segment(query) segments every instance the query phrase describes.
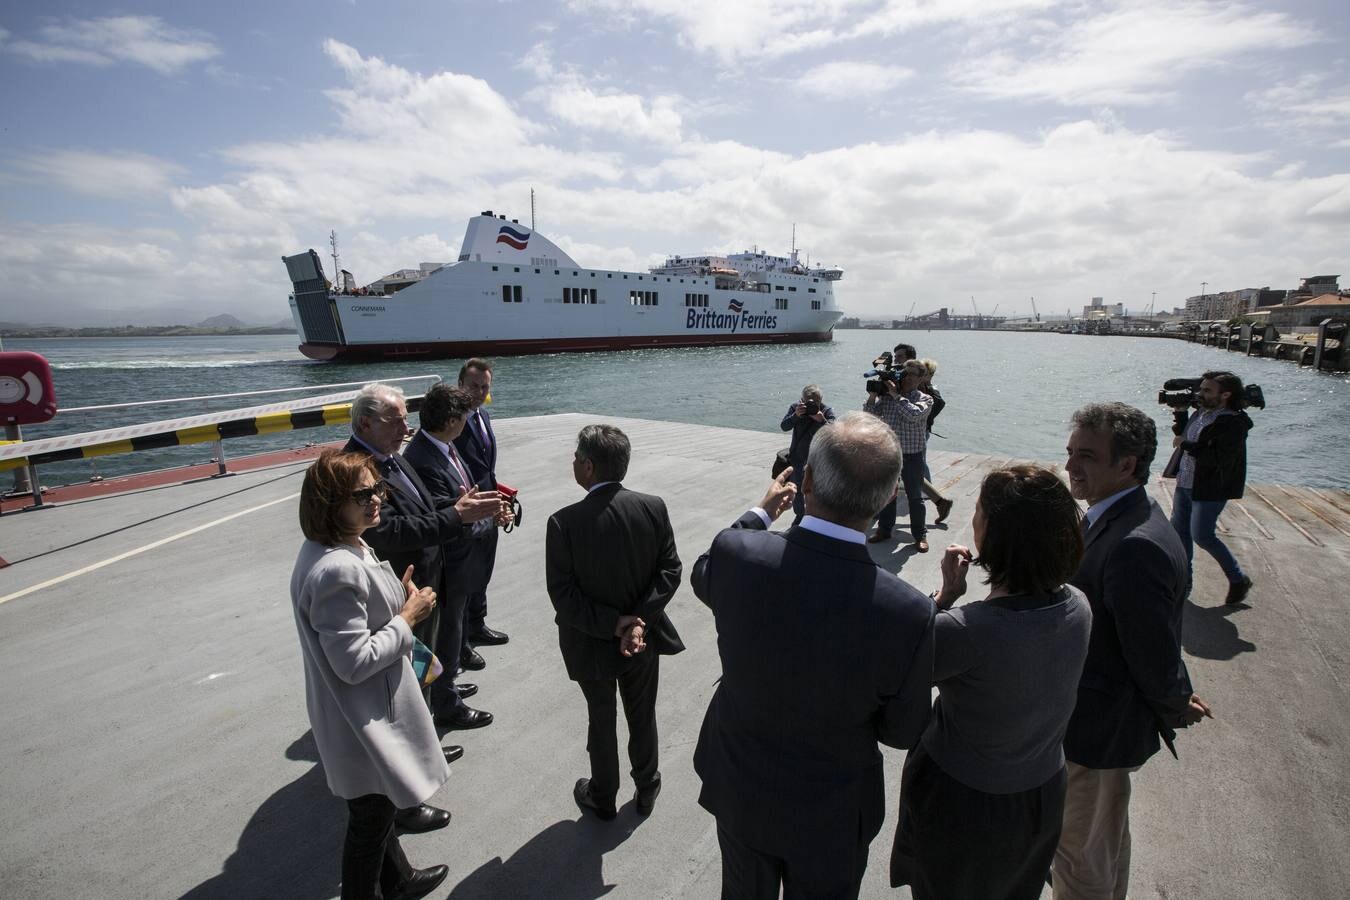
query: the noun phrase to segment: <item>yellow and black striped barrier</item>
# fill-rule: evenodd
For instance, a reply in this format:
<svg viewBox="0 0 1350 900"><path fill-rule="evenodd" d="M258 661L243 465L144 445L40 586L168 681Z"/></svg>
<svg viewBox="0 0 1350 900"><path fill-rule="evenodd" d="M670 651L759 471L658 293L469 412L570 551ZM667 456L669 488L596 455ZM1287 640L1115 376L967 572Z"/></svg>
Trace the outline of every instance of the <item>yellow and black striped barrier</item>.
<svg viewBox="0 0 1350 900"><path fill-rule="evenodd" d="M180 421L180 428L173 421L86 434L32 441L0 442L0 472L23 467L176 446L214 442L220 440L343 424L350 421L352 403L344 402L300 409L278 409L243 418L231 418L229 413ZM410 413L420 408L422 396L405 398ZM222 418L222 421L202 422L202 418ZM290 401L297 405L306 401Z"/></svg>

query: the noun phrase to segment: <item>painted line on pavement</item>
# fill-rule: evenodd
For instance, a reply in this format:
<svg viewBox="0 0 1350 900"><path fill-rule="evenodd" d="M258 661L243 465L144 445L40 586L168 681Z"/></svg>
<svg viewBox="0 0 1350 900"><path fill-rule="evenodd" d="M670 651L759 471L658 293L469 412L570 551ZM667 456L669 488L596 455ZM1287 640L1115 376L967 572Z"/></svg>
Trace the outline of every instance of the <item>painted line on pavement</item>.
<svg viewBox="0 0 1350 900"><path fill-rule="evenodd" d="M53 586L165 545L243 516L299 497L299 491L292 494L234 513L156 541L23 589L19 591L0 597L1 604Z"/></svg>

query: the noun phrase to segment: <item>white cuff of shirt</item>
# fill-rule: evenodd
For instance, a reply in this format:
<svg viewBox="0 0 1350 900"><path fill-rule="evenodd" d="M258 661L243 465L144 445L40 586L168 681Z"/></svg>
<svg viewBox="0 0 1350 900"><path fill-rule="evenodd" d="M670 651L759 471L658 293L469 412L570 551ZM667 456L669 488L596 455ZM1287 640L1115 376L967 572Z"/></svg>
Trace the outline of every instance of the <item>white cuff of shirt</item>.
<svg viewBox="0 0 1350 900"><path fill-rule="evenodd" d="M762 507L755 507L750 511L758 516L763 523L766 530L770 528L772 524L772 519Z"/></svg>

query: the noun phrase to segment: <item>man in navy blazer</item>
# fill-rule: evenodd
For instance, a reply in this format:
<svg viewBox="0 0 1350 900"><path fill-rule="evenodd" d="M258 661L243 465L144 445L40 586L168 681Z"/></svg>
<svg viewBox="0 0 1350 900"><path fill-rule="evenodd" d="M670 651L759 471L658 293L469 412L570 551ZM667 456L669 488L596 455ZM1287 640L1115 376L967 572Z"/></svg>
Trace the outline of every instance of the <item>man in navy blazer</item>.
<svg viewBox="0 0 1350 900"><path fill-rule="evenodd" d="M857 897L869 849L886 815L880 743L899 748L912 747L923 731L930 711L934 608L932 600L871 561L864 531L894 491L901 458L892 430L874 416L854 412L821 429L812 440L802 481L806 516L786 532L768 532L769 523L791 504L795 493L788 470L777 478L761 504L717 536L693 568L692 587L715 616L723 674L706 714L693 759L703 782L699 803L716 817L722 856L723 898L778 898L780 884L788 896Z"/></svg>
<svg viewBox="0 0 1350 900"><path fill-rule="evenodd" d="M442 544L442 579L437 601L442 613L433 650L448 670L431 686L432 710L438 725L461 730L489 725L494 717L486 711L469 708L463 700L477 692L475 684L455 684L455 671L462 654L467 602L479 564L476 556L486 535L509 520L510 511L472 523L459 538ZM406 461L410 462L436 501L453 502L476 488L452 441L462 430L473 403L467 393L440 382L428 390L419 409L420 428L402 452Z"/></svg>
<svg viewBox="0 0 1350 900"><path fill-rule="evenodd" d="M1072 583L1087 595L1093 615L1089 649L1064 743L1068 781L1062 834L1053 865L1054 898L1125 898L1128 885L1130 846L1128 815L1130 776L1166 743L1172 751L1175 732L1211 714L1207 706L1193 691L1180 646L1183 604L1189 581L1185 550L1162 510L1146 494L1145 487L1156 450L1156 427L1150 415L1122 403L1091 404L1074 413L1066 467L1073 496L1088 503L1084 556Z"/></svg>
<svg viewBox="0 0 1350 900"><path fill-rule="evenodd" d="M579 684L587 705L591 777L578 780L572 792L579 807L607 820L615 818L619 775L616 692L621 695L629 732L628 755L637 790L636 809L640 815L650 814L661 788L655 708L659 676L659 656L680 653L685 647L664 610L680 584L682 568L665 504L660 498L623 487L632 449L624 432L610 425L589 425L580 431L573 461L573 477L588 493L583 499L556 512L548 521L546 537L546 581L559 633L559 644L568 676Z"/></svg>
<svg viewBox="0 0 1350 900"><path fill-rule="evenodd" d="M481 490L494 492L497 487L495 468L497 457L497 446L490 415L484 407L490 396L492 383L492 365L487 359L471 358L462 365L458 377L458 386L469 394L474 405L466 420L466 426L454 443L462 459L467 463L471 475ZM480 563L477 584L472 587L468 601L465 635L466 644L494 645L507 643L509 639L506 633L490 628L486 623L487 604L486 589L491 577L495 561L498 533L495 529L485 537L477 555ZM470 647L466 647L465 668L482 669L485 661Z"/></svg>

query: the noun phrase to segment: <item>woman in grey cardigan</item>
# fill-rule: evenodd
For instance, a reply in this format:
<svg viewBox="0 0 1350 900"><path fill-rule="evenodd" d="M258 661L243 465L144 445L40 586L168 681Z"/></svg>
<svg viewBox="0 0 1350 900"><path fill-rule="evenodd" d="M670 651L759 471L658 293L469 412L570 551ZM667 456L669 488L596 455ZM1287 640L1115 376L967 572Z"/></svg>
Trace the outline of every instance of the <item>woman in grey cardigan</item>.
<svg viewBox="0 0 1350 900"><path fill-rule="evenodd" d="M396 809L417 806L437 791L449 776L446 760L411 664L412 627L429 615L436 602L434 591L411 584L411 566L400 580L387 563L378 560L359 535L378 524L385 488L368 456L328 450L307 471L301 491L300 522L305 539L292 574L291 593L303 657L309 719L331 791L347 800L350 816L342 857L342 900L423 897L446 878L446 865L414 871L402 851L393 827Z"/></svg>
<svg viewBox="0 0 1350 900"><path fill-rule="evenodd" d="M914 900L937 898L1040 898L1060 833L1066 780L1062 744L1088 647L1092 616L1086 597L1067 583L1079 565L1083 550L1078 507L1056 472L1033 466L1015 466L990 473L983 482L973 518L974 563L988 572L989 596L954 609L952 605L965 591L972 550L953 544L942 561L943 587L933 595L939 611L935 625L933 680L939 691L928 729L906 759L891 866L891 886L910 885Z"/></svg>

